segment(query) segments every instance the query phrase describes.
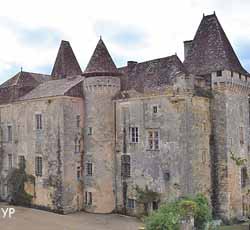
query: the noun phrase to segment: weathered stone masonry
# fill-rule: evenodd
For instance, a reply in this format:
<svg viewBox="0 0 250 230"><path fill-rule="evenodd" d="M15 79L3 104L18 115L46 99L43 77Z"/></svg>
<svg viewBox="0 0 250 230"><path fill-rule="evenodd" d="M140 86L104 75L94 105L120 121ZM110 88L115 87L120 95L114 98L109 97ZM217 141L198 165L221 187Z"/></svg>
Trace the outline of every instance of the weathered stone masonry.
<svg viewBox="0 0 250 230"><path fill-rule="evenodd" d="M117 69L102 39L98 43L84 72L82 71L69 42L62 40L51 75L38 74L21 71L0 86L0 126L1 130L0 155L0 199L10 200L7 183L7 178L13 168L17 168L20 159L25 159L27 173L35 176L35 183L25 183L25 190L33 196L32 205L62 213L68 213L83 210L95 213L105 213L118 212L135 215L158 208L160 204L186 195L205 194L211 203L214 215L226 221L233 218L249 215L250 205L248 173L249 174L250 151L249 134L250 126L249 97L250 75L241 65L216 15L212 14L203 17L193 40L185 41L185 58L184 63L175 55L139 63L135 61L128 61L128 65ZM157 199L144 204L140 203L137 198L138 188L158 193ZM249 160L242 165L237 165L231 156L232 152L239 159Z"/></svg>

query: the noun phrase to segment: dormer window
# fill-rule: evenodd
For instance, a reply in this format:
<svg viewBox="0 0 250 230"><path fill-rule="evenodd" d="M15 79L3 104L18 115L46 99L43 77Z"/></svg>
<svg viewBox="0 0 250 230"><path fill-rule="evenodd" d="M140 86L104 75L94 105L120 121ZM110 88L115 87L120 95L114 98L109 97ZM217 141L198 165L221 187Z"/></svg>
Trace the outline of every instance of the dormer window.
<svg viewBox="0 0 250 230"><path fill-rule="evenodd" d="M217 77L221 77L222 75L222 71L221 70L216 72Z"/></svg>

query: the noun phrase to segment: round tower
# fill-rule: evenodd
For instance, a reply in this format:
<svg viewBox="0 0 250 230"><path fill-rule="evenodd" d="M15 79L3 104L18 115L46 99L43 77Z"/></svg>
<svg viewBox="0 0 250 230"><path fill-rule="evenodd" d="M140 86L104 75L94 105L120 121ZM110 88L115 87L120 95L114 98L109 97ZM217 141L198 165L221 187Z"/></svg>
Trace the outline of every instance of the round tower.
<svg viewBox="0 0 250 230"><path fill-rule="evenodd" d="M85 113L85 123L84 150L85 154L84 161L84 178L85 210L90 212L99 213L111 213L115 208L115 127L115 115L113 97L120 91L120 82L119 73L102 39L100 39L83 75L85 76L84 85Z"/></svg>

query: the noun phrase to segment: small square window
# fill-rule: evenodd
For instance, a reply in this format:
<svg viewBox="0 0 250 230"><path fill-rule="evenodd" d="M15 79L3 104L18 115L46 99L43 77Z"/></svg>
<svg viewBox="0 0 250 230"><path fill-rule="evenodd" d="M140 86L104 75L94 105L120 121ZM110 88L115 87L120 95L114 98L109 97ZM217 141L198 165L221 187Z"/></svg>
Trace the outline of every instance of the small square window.
<svg viewBox="0 0 250 230"><path fill-rule="evenodd" d="M132 209L136 208L135 207L135 199L128 199L127 208Z"/></svg>
<svg viewBox="0 0 250 230"><path fill-rule="evenodd" d="M217 71L216 73L217 77L223 76L222 75L222 71Z"/></svg>
<svg viewBox="0 0 250 230"><path fill-rule="evenodd" d="M77 180L79 181L81 178L81 167L79 165L77 168Z"/></svg>
<svg viewBox="0 0 250 230"><path fill-rule="evenodd" d="M153 112L154 114L158 113L158 106L153 106Z"/></svg>
<svg viewBox="0 0 250 230"><path fill-rule="evenodd" d="M88 127L88 135L92 135L92 127Z"/></svg>

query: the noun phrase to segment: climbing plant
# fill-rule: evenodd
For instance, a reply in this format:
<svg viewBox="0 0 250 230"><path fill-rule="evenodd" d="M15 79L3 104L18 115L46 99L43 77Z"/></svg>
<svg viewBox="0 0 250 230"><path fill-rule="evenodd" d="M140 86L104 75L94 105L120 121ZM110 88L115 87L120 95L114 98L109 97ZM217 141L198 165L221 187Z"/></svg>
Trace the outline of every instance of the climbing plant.
<svg viewBox="0 0 250 230"><path fill-rule="evenodd" d="M144 208L145 214L148 214L148 204L154 202L154 201L158 202L160 199L160 194L149 189L148 186L145 186L145 189L141 189L137 184L135 188L135 189L137 193L136 195L136 199L138 203L140 203L144 205Z"/></svg>
<svg viewBox="0 0 250 230"><path fill-rule="evenodd" d="M35 176L26 174L25 169L25 165L24 167L14 168L10 170L7 176L7 182L9 194L9 202L12 204L17 205L30 206L33 196L29 194L25 191L25 183L27 182L31 182L35 185Z"/></svg>
<svg viewBox="0 0 250 230"><path fill-rule="evenodd" d="M245 164L247 161L247 159L239 157L237 157L231 150L230 153L230 158L235 162L237 166L241 166Z"/></svg>

